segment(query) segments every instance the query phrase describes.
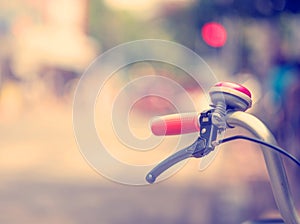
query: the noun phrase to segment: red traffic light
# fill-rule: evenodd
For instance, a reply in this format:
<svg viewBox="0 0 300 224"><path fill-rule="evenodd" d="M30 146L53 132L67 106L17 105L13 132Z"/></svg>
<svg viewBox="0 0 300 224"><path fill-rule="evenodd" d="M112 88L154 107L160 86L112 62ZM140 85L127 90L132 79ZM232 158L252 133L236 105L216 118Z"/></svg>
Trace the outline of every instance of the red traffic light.
<svg viewBox="0 0 300 224"><path fill-rule="evenodd" d="M216 22L208 22L210 23L206 23L202 28L201 32L203 40L210 46L213 47L223 47L226 42L227 38L227 34L226 30L223 25L220 24Z"/></svg>

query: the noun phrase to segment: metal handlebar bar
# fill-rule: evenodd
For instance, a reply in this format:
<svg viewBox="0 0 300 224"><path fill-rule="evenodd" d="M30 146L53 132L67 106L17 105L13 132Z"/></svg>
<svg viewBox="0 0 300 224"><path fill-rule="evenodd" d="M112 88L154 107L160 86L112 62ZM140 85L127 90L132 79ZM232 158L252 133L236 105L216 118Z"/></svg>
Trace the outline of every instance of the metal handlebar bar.
<svg viewBox="0 0 300 224"><path fill-rule="evenodd" d="M262 150L267 169L270 179L271 186L276 203L284 221L289 224L299 224L300 220L295 207L290 190L286 173L283 163L282 159L278 153L273 151L267 150ZM241 127L247 130L255 136L271 144L277 145L277 143L271 132L269 130L259 119L252 115L241 111L235 111L237 112L228 113L226 117L226 121L229 126L236 127Z"/></svg>

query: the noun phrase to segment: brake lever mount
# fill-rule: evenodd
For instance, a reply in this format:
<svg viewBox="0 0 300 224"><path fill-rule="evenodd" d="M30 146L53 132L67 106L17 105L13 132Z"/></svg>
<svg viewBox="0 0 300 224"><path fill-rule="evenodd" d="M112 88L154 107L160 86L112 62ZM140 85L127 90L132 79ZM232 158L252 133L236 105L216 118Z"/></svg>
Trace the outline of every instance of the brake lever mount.
<svg viewBox="0 0 300 224"><path fill-rule="evenodd" d="M177 163L181 161L191 157L200 158L205 156L214 150L215 146L214 142L216 141L218 134L219 130L224 130L219 128L213 124L212 120L212 116L214 109L209 110L203 111L200 115L199 119L200 127L200 132L199 136L195 142L191 145L177 152L161 162L147 174L146 179L150 184L154 183L157 177L166 170Z"/></svg>
<svg viewBox="0 0 300 224"><path fill-rule="evenodd" d="M200 127L200 137L196 140L199 141L201 140L204 144L198 144L195 149L193 155L193 157L198 158L200 158L208 154L215 149L214 142L216 141L219 130L217 126L213 124L212 119L213 109L203 111L200 115L199 119Z"/></svg>

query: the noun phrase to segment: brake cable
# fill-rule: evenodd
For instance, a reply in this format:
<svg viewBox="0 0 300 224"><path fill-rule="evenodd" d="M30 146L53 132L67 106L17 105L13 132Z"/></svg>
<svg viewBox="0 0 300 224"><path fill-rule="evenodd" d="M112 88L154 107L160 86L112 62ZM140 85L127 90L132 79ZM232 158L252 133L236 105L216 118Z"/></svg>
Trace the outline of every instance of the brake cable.
<svg viewBox="0 0 300 224"><path fill-rule="evenodd" d="M285 150L275 145L271 144L259 139L246 136L241 135L237 135L235 136L231 136L220 140L215 143L216 145L216 146L224 143L240 139L249 141L253 142L266 146L270 149L272 149L280 153L285 156L291 160L299 166L300 166L300 161L294 156Z"/></svg>

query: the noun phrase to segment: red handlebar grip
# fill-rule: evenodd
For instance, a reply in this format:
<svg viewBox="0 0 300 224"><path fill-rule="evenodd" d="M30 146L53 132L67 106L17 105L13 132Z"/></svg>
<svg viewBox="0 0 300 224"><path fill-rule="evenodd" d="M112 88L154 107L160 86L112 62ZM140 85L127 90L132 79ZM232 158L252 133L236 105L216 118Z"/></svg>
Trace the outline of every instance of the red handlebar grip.
<svg viewBox="0 0 300 224"><path fill-rule="evenodd" d="M156 117L152 119L151 124L151 129L153 134L158 136L169 135L175 135L184 134L188 133L199 132L200 129L199 124L199 114L197 113L184 113L180 114L174 114L163 116Z"/></svg>

